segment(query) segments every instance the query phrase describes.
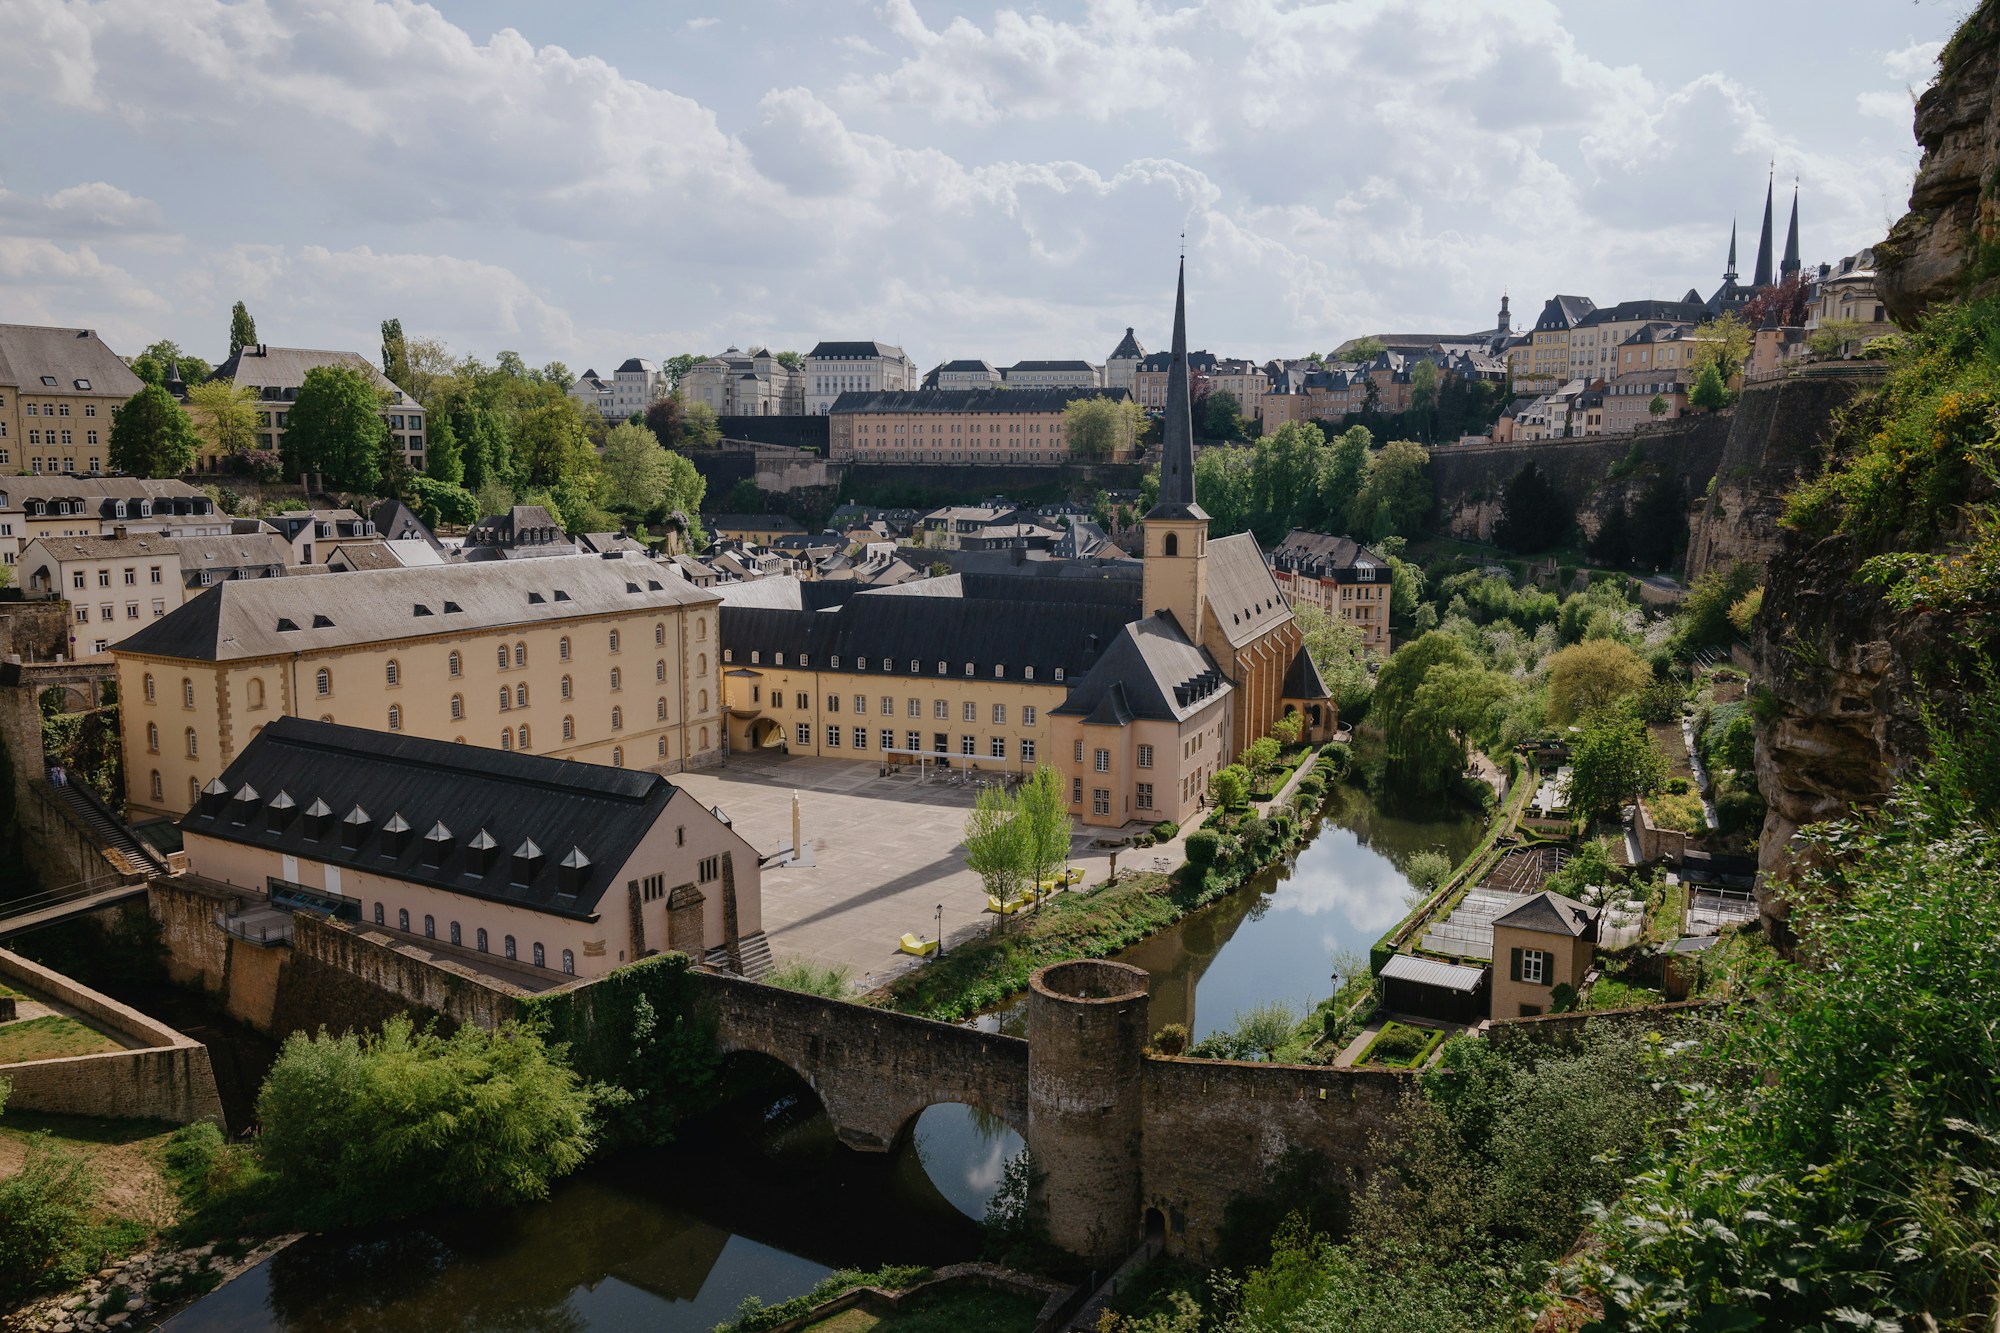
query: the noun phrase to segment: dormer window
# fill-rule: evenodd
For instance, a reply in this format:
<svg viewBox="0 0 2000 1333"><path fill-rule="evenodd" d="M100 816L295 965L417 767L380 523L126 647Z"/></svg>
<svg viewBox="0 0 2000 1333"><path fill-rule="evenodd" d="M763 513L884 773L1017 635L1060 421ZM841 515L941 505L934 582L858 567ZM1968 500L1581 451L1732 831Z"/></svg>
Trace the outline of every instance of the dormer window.
<svg viewBox="0 0 2000 1333"><path fill-rule="evenodd" d="M1005 675L1005 669L1004 664L996 664L994 670L994 675L996 679L1003 679Z"/></svg>
<svg viewBox="0 0 2000 1333"><path fill-rule="evenodd" d="M964 675L969 678L975 675L975 663L967 662L964 667Z"/></svg>
<svg viewBox="0 0 2000 1333"><path fill-rule="evenodd" d="M1058 666L1054 671L1054 680L1060 682L1064 680L1064 669Z"/></svg>
<svg viewBox="0 0 2000 1333"><path fill-rule="evenodd" d="M840 668L840 659L839 655L832 655L830 658L830 669L838 671ZM727 658L727 653L725 650L725 661Z"/></svg>
<svg viewBox="0 0 2000 1333"><path fill-rule="evenodd" d="M774 653L774 664L778 666L785 666L785 654L781 652Z"/></svg>
<svg viewBox="0 0 2000 1333"><path fill-rule="evenodd" d="M1023 679L1029 681L1034 680L1034 669L1031 665L1023 668Z"/></svg>

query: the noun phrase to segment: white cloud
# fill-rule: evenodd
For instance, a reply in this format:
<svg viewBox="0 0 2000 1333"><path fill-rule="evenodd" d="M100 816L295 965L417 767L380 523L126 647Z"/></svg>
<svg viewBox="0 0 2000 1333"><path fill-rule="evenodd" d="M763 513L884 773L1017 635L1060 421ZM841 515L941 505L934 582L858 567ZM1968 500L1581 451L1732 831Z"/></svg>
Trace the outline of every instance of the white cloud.
<svg viewBox="0 0 2000 1333"><path fill-rule="evenodd" d="M139 197L109 183L97 181L77 184L34 199L16 195L0 186L0 230L12 230L31 235L57 234L66 239L85 237L117 237L129 241L159 241L168 231L159 205L151 199Z"/></svg>
<svg viewBox="0 0 2000 1333"><path fill-rule="evenodd" d="M698 31L717 25L721 20L712 16L689 18L685 25L689 30Z"/></svg>
<svg viewBox="0 0 2000 1333"><path fill-rule="evenodd" d="M1883 53L1883 65L1890 78L1902 81L1915 81L1919 87L1926 85L1936 77L1938 59L1943 47L1942 41L1915 41L1904 47Z"/></svg>
<svg viewBox="0 0 2000 1333"><path fill-rule="evenodd" d="M1857 111L1864 116L1880 118L1901 124L1908 124L1914 116L1914 99L1907 91L1864 91L1856 96Z"/></svg>

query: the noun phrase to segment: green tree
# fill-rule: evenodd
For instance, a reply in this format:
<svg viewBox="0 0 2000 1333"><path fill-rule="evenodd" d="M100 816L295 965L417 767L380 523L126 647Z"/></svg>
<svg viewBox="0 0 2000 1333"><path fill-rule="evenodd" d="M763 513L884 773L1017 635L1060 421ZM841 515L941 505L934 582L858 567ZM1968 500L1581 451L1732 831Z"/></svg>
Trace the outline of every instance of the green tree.
<svg viewBox="0 0 2000 1333"><path fill-rule="evenodd" d="M1242 765L1232 763L1221 768L1210 778L1209 793L1211 801L1218 809L1227 810L1238 809L1248 805L1251 787L1249 773Z"/></svg>
<svg viewBox="0 0 2000 1333"><path fill-rule="evenodd" d="M131 360L131 368L140 379L148 384L165 385L170 368L178 368L180 378L185 385L199 384L209 378L213 370L203 358L184 353L174 341L162 339L150 344Z"/></svg>
<svg viewBox="0 0 2000 1333"><path fill-rule="evenodd" d="M1667 399L1661 394L1654 394L1648 405L1648 414L1656 419L1665 415L1670 409L1670 405Z"/></svg>
<svg viewBox="0 0 2000 1333"><path fill-rule="evenodd" d="M410 478L406 496L421 520L434 529L442 525L469 526L480 518L477 498L463 487L427 476Z"/></svg>
<svg viewBox="0 0 2000 1333"><path fill-rule="evenodd" d="M464 480L465 466L452 416L447 412L435 412L426 417L426 476L433 481L456 486Z"/></svg>
<svg viewBox="0 0 2000 1333"><path fill-rule="evenodd" d="M1426 469L1430 454L1418 443L1405 440L1389 442L1370 459L1359 491L1351 509L1349 529L1360 540L1371 540L1390 535L1415 536L1420 530L1434 499Z"/></svg>
<svg viewBox="0 0 2000 1333"><path fill-rule="evenodd" d="M1426 896L1442 884L1453 868L1449 857L1442 851L1426 849L1412 854L1403 868L1415 891Z"/></svg>
<svg viewBox="0 0 2000 1333"><path fill-rule="evenodd" d="M1706 410L1717 410L1729 405L1730 394L1723 377L1716 364L1712 362L1698 370L1689 395L1690 405Z"/></svg>
<svg viewBox="0 0 2000 1333"><path fill-rule="evenodd" d="M803 371L805 360L804 356L796 350L786 350L775 353L775 360L780 364L794 371Z"/></svg>
<svg viewBox="0 0 2000 1333"><path fill-rule="evenodd" d="M150 478L175 477L191 468L201 442L187 414L163 388L149 383L114 411L107 454L111 468L132 476Z"/></svg>
<svg viewBox="0 0 2000 1333"><path fill-rule="evenodd" d="M1266 736L1258 739L1245 749L1239 757L1239 762L1255 777L1261 777L1270 771L1278 760L1281 748L1279 743L1274 737Z"/></svg>
<svg viewBox="0 0 2000 1333"><path fill-rule="evenodd" d="M1066 862L1070 853L1072 829L1063 775L1051 766L1043 765L1016 790L1016 816L1023 824L1022 837L1026 869L1032 882L1038 883L1053 876Z"/></svg>
<svg viewBox="0 0 2000 1333"><path fill-rule="evenodd" d="M1632 562L1641 568L1658 571L1674 567L1688 537L1688 506L1679 478L1663 471L1643 492L1633 510L1628 530Z"/></svg>
<svg viewBox="0 0 2000 1333"><path fill-rule="evenodd" d="M186 398L186 411L201 442L201 454L212 457L230 457L244 454L258 446L258 435L264 428L258 391L250 386L239 386L228 380L213 379L188 387Z"/></svg>
<svg viewBox="0 0 2000 1333"><path fill-rule="evenodd" d="M685 376L702 358L690 353L681 353L666 358L662 365L669 394L675 393ZM673 442L663 437L663 441L669 443Z"/></svg>
<svg viewBox="0 0 2000 1333"><path fill-rule="evenodd" d="M542 382L553 385L565 395L575 383L576 377L561 360L551 360L537 374L537 378Z"/></svg>
<svg viewBox="0 0 2000 1333"><path fill-rule="evenodd" d="M721 430L717 414L707 404L699 402L687 402L683 404L680 445L686 448L714 448L721 441Z"/></svg>
<svg viewBox="0 0 2000 1333"><path fill-rule="evenodd" d="M1364 363L1372 360L1386 350L1385 344L1378 338L1371 335L1353 340L1337 353L1333 359L1356 363Z"/></svg>
<svg viewBox="0 0 2000 1333"><path fill-rule="evenodd" d="M601 458L601 502L609 508L636 515L646 515L661 507L666 498L670 477L669 456L648 428L622 423L610 429Z"/></svg>
<svg viewBox="0 0 2000 1333"><path fill-rule="evenodd" d="M1444 717L1429 715L1419 708L1419 695L1430 673L1441 668L1479 669L1480 663L1456 636L1435 630L1397 649L1378 672L1370 707L1370 716L1386 737L1390 768L1400 787L1421 792L1442 791L1464 766L1464 752Z"/></svg>
<svg viewBox="0 0 2000 1333"><path fill-rule="evenodd" d="M1351 514L1367 470L1373 438L1366 426L1354 425L1334 439L1323 455L1319 483L1321 514L1333 522L1351 524Z"/></svg>
<svg viewBox="0 0 2000 1333"><path fill-rule="evenodd" d="M1066 403L1063 415L1063 432L1069 453L1075 457L1092 460L1103 460L1126 455L1133 449L1138 431L1144 419L1143 409L1130 399L1115 400L1101 395L1074 399Z"/></svg>
<svg viewBox="0 0 2000 1333"><path fill-rule="evenodd" d="M1715 367L1724 385L1740 373L1746 364L1751 347L1752 335L1749 326L1732 311L1695 328L1689 353L1689 367L1697 374L1711 366Z"/></svg>
<svg viewBox="0 0 2000 1333"><path fill-rule="evenodd" d="M1436 364L1427 359L1420 359L1411 368L1411 390L1410 413L1421 424L1426 441L1433 439L1432 431L1439 402L1440 373Z"/></svg>
<svg viewBox="0 0 2000 1333"><path fill-rule="evenodd" d="M1609 710L1586 720L1581 736L1571 748L1569 797L1572 809L1594 816L1614 814L1622 804L1658 790L1666 778L1669 764L1643 723Z"/></svg>
<svg viewBox="0 0 2000 1333"><path fill-rule="evenodd" d="M997 787L982 788L964 827L964 842L967 866L979 876L988 894L1004 903L1016 898L1032 883L1026 837L1028 831L1014 796Z"/></svg>
<svg viewBox="0 0 2000 1333"><path fill-rule="evenodd" d="M1652 671L1635 651L1614 639L1598 638L1567 646L1550 655L1545 663L1548 674L1549 720L1560 727L1643 691L1652 682Z"/></svg>
<svg viewBox="0 0 2000 1333"><path fill-rule="evenodd" d="M1201 505L1210 515L1209 532L1211 536L1222 536L1250 530L1255 511L1253 488L1254 456L1251 450L1233 447L1204 447L1195 458L1195 489Z"/></svg>
<svg viewBox="0 0 2000 1333"><path fill-rule="evenodd" d="M289 1196L307 1202L326 1225L406 1214L446 1204L473 1207L502 1205L546 1197L550 1183L580 1166L593 1146L596 1095L533 1032L509 1025L494 1033L467 1023L447 1038L398 1014L371 1036L294 1035L286 1040L258 1098L258 1154Z"/></svg>
<svg viewBox="0 0 2000 1333"><path fill-rule="evenodd" d="M1375 679L1367 669L1363 635L1359 629L1321 608L1308 603L1294 607L1295 621L1300 629L1303 644L1334 699L1343 719L1352 720L1367 707Z"/></svg>
<svg viewBox="0 0 2000 1333"><path fill-rule="evenodd" d="M385 377L400 388L413 392L410 388L411 380L407 345L400 318L391 318L381 322L381 360Z"/></svg>
<svg viewBox="0 0 2000 1333"><path fill-rule="evenodd" d="M1588 547L1589 555L1601 564L1614 567L1623 566L1630 562L1632 555L1632 539L1630 519L1625 506L1621 501L1607 510L1595 534L1590 537Z"/></svg>
<svg viewBox="0 0 2000 1333"><path fill-rule="evenodd" d="M1229 441L1242 439L1245 434L1245 420L1241 414L1241 404L1235 395L1225 390L1215 390L1208 394L1203 404L1199 425L1201 435L1207 439Z"/></svg>
<svg viewBox="0 0 2000 1333"><path fill-rule="evenodd" d="M585 425L582 406L561 393L548 389L516 419L514 453L518 482L528 486L553 486L565 480L583 480L594 476L595 455Z"/></svg>
<svg viewBox="0 0 2000 1333"><path fill-rule="evenodd" d="M752 476L741 479L734 484L725 498L723 507L725 512L739 514L752 514L764 512L765 506L764 494Z"/></svg>
<svg viewBox="0 0 2000 1333"><path fill-rule="evenodd" d="M1712 569L1697 579L1678 611L1675 638L1676 652L1684 658L1707 648L1719 647L1729 643L1735 631L1729 611L1756 587L1756 571L1751 565L1735 562L1726 570Z"/></svg>
<svg viewBox="0 0 2000 1333"><path fill-rule="evenodd" d="M1518 553L1539 552L1559 544L1567 535L1573 520L1573 512L1567 498L1532 459L1516 473L1503 492L1500 513L1493 530L1493 539L1501 548Z"/></svg>
<svg viewBox="0 0 2000 1333"><path fill-rule="evenodd" d="M1292 528L1316 528L1322 520L1319 480L1323 466L1324 436L1317 424L1289 422L1274 433L1258 440L1252 450L1250 485L1254 515L1251 528L1265 545L1275 544Z"/></svg>
<svg viewBox="0 0 2000 1333"><path fill-rule="evenodd" d="M243 301L237 300L232 308L228 340L230 357L236 357L243 347L255 344L258 340L255 322Z"/></svg>
<svg viewBox="0 0 2000 1333"><path fill-rule="evenodd" d="M382 480L383 451L389 433L381 415L383 399L369 378L358 369L338 365L315 367L307 372L289 412L288 424L279 449L287 477L321 474L335 488L374 493Z"/></svg>

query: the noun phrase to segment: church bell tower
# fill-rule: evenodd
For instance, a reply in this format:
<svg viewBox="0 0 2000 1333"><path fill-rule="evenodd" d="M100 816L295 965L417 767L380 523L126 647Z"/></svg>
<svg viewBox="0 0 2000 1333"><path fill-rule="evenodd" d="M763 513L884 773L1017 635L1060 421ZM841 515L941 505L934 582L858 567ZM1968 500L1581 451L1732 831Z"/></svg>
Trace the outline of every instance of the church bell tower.
<svg viewBox="0 0 2000 1333"><path fill-rule="evenodd" d="M1201 615L1206 599L1206 547L1209 517L1195 501L1191 402L1185 317L1185 261L1183 257L1178 280L1165 411L1159 498L1144 517L1143 610L1148 614L1169 610L1192 642L1201 642Z"/></svg>

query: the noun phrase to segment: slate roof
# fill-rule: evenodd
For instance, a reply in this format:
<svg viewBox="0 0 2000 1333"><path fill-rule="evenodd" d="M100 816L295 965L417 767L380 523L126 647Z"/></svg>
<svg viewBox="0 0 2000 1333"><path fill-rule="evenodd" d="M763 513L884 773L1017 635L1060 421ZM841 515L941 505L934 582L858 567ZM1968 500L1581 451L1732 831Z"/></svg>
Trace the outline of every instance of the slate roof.
<svg viewBox="0 0 2000 1333"><path fill-rule="evenodd" d="M996 368L983 359L957 359L939 364L934 373L994 373Z"/></svg>
<svg viewBox="0 0 2000 1333"><path fill-rule="evenodd" d="M1145 354L1142 347L1135 338L1134 329L1128 326L1123 337L1108 359L1112 360L1144 358Z"/></svg>
<svg viewBox="0 0 2000 1333"><path fill-rule="evenodd" d="M172 541L179 550L184 575L191 575L205 569L211 572L226 569L276 566L283 570L288 564L292 554L290 545L275 533L177 537Z"/></svg>
<svg viewBox="0 0 2000 1333"><path fill-rule="evenodd" d="M116 651L201 661L236 660L438 634L471 634L518 625L594 615L717 603L716 594L670 577L646 560L581 557L517 563L495 562L356 572L330 580L288 578L220 583L120 642Z"/></svg>
<svg viewBox="0 0 2000 1333"><path fill-rule="evenodd" d="M404 568L403 564L390 549L385 541L376 540L343 544L327 561L328 566L351 572Z"/></svg>
<svg viewBox="0 0 2000 1333"><path fill-rule="evenodd" d="M863 359L879 357L900 358L904 356L903 350L899 347L874 341L822 341L816 344L808 356L815 359Z"/></svg>
<svg viewBox="0 0 2000 1333"><path fill-rule="evenodd" d="M115 506L118 501L149 500L155 514L210 515L218 512L206 494L178 479L150 479L69 474L46 474L18 476L0 476L0 509L24 509L32 501L74 500L83 503L81 512L116 518Z"/></svg>
<svg viewBox="0 0 2000 1333"><path fill-rule="evenodd" d="M966 678L966 664L973 664L972 679L994 680L996 666L1004 668L1006 680L1019 682L1032 666L1036 683L1055 682L1058 668L1072 681L1090 666L1092 637L1101 650L1121 630L1126 614L1123 607L922 595L929 580L860 592L834 608L818 611L779 609L724 602L721 639L728 647L731 668L775 667L776 654L784 653L786 664L826 670L852 670L864 659L867 674L938 678L940 661L946 678Z"/></svg>
<svg viewBox="0 0 2000 1333"><path fill-rule="evenodd" d="M1270 553L1273 564L1285 571L1346 582L1357 581L1352 576L1358 568L1370 567L1380 570L1388 569L1386 560L1350 537L1324 534L1294 529Z"/></svg>
<svg viewBox="0 0 2000 1333"><path fill-rule="evenodd" d="M1282 698L1316 700L1332 698L1331 692L1305 646L1301 644L1288 668L1282 687Z"/></svg>
<svg viewBox="0 0 2000 1333"><path fill-rule="evenodd" d="M1493 925L1536 932L1586 938L1593 938L1599 911L1567 896L1545 889L1494 920Z"/></svg>
<svg viewBox="0 0 2000 1333"><path fill-rule="evenodd" d="M389 381L374 361L352 351L277 347L266 344L249 344L213 370L210 379L279 392L262 394L267 399L295 397L309 370L332 366L358 371L377 389L394 392L396 405L406 409L417 405L407 391Z"/></svg>
<svg viewBox="0 0 2000 1333"><path fill-rule="evenodd" d="M0 324L0 385L16 386L32 395L42 391L72 396L83 394L124 401L144 387L138 376L91 330L64 327ZM42 383L44 375L56 381L53 386Z"/></svg>
<svg viewBox="0 0 2000 1333"><path fill-rule="evenodd" d="M1264 560L1254 537L1247 532L1209 540L1207 544L1207 600L1209 612L1226 639L1234 646L1244 645L1289 618L1292 614Z"/></svg>
<svg viewBox="0 0 2000 1333"><path fill-rule="evenodd" d="M633 357L626 360L617 369L617 373L649 373L658 370L657 366L645 358Z"/></svg>
<svg viewBox="0 0 2000 1333"><path fill-rule="evenodd" d="M1391 955L1378 974L1384 980L1398 980L1465 993L1475 992L1484 983L1487 968L1451 964L1401 953Z"/></svg>
<svg viewBox="0 0 2000 1333"><path fill-rule="evenodd" d="M378 534L388 540L421 540L435 550L441 551L443 547L429 527L402 501L397 499L384 499L370 508L368 515Z"/></svg>
<svg viewBox="0 0 2000 1333"><path fill-rule="evenodd" d="M1078 371L1094 373L1096 368L1087 361L1079 359L1058 360L1023 360L1003 369L1003 375L1019 372Z"/></svg>
<svg viewBox="0 0 2000 1333"><path fill-rule="evenodd" d="M680 789L660 775L281 716L262 728L178 825L184 834L205 835L574 919L593 919L611 880ZM471 849L482 833L497 844L483 869ZM576 850L585 864L567 876L561 867ZM433 849L443 844L443 865L432 865ZM516 861L523 849L540 853L531 860Z"/></svg>
<svg viewBox="0 0 2000 1333"><path fill-rule="evenodd" d="M1572 328L1597 308L1591 298L1569 295L1558 295L1549 299L1534 326L1535 331L1558 331Z"/></svg>
<svg viewBox="0 0 2000 1333"><path fill-rule="evenodd" d="M703 524L713 533L721 529L768 531L788 533L804 533L805 529L799 522L786 516L768 513L756 514L726 513L702 515Z"/></svg>
<svg viewBox="0 0 2000 1333"><path fill-rule="evenodd" d="M1697 323L1706 317L1705 307L1699 302L1676 301L1656 299L1637 299L1618 303L1614 306L1595 309L1576 322L1577 327L1584 327L1637 320Z"/></svg>
<svg viewBox="0 0 2000 1333"><path fill-rule="evenodd" d="M1069 387L1047 388L995 388L990 389L890 391L849 391L841 393L831 406L830 414L877 413L1060 413L1069 402L1082 398L1107 398L1117 402L1131 398L1124 388Z"/></svg>
<svg viewBox="0 0 2000 1333"><path fill-rule="evenodd" d="M1180 722L1208 707L1215 698L1234 689L1206 652L1190 641L1170 612L1161 612L1121 627L1106 649L1053 714L1083 717L1087 724L1123 726L1136 719Z"/></svg>

